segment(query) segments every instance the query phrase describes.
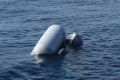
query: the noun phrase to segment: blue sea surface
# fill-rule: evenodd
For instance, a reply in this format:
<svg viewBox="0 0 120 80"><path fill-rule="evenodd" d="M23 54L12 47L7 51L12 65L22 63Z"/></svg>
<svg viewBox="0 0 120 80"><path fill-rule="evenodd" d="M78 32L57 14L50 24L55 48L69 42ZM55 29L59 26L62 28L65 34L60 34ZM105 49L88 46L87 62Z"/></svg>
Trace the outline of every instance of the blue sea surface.
<svg viewBox="0 0 120 80"><path fill-rule="evenodd" d="M0 0L0 80L120 80L120 0ZM65 55L59 56L55 56L50 58L43 63L36 63L34 59L30 54L33 48L46 29L53 24L60 24L65 30L67 35L72 32L75 32L82 36L84 42L82 50L78 50L76 51L72 49L68 49Z"/></svg>

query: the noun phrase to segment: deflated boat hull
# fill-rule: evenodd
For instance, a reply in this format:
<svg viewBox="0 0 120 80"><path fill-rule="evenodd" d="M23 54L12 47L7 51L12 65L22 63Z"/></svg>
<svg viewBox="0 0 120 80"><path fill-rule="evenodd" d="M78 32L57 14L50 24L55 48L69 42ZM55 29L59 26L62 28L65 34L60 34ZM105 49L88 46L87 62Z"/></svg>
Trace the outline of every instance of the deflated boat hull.
<svg viewBox="0 0 120 80"><path fill-rule="evenodd" d="M31 55L35 55L46 54L53 54L57 52L57 49L58 51L61 46L63 42L64 44L65 38L65 33L63 29L60 25L53 25L49 27L42 36L37 43L32 51Z"/></svg>

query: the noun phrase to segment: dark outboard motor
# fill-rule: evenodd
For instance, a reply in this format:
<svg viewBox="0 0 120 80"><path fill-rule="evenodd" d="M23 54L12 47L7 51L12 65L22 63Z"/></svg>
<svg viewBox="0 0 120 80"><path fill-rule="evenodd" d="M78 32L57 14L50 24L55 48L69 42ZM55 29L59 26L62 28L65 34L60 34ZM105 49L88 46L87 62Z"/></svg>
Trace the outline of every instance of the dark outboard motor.
<svg viewBox="0 0 120 80"><path fill-rule="evenodd" d="M71 47L74 48L82 48L83 42L84 41L80 38L82 37L80 36L76 33L72 33L67 36L66 37L66 44Z"/></svg>

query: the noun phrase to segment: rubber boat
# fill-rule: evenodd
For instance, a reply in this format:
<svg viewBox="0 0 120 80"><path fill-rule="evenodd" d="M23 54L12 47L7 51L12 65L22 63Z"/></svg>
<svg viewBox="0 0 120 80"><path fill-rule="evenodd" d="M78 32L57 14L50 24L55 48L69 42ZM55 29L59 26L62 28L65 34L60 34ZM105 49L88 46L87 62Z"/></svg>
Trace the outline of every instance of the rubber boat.
<svg viewBox="0 0 120 80"><path fill-rule="evenodd" d="M59 25L53 25L49 27L42 36L37 43L32 51L31 55L39 55L42 54L40 55L45 54L53 54L59 52L63 47L64 42L65 44L65 32L63 28Z"/></svg>
<svg viewBox="0 0 120 80"><path fill-rule="evenodd" d="M36 55L36 56L40 55L44 55L57 54L61 54L64 50L66 47L66 45L70 46L74 48L79 47L81 47L83 42L80 36L76 33L72 33L66 36L65 33L64 29L59 25L53 25L49 27L42 36L37 43L33 49L31 53L31 55Z"/></svg>

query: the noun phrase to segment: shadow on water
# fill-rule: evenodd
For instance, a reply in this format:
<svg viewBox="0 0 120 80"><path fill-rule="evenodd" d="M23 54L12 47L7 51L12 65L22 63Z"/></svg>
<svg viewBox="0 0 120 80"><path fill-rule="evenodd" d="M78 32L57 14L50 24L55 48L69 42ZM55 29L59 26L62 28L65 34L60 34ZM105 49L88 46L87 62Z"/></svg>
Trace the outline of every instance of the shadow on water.
<svg viewBox="0 0 120 80"><path fill-rule="evenodd" d="M49 63L56 61L58 61L60 64L62 62L64 58L67 53L67 51L65 51L60 54L45 54L37 56L35 56L36 62L36 63L40 64L41 63L46 64L44 63L48 63L51 62Z"/></svg>
<svg viewBox="0 0 120 80"><path fill-rule="evenodd" d="M41 72L43 73L39 73L43 75L42 76L44 75L44 77L39 79L45 80L49 80L47 79L54 80L61 80L62 77L65 73L65 71L62 67L62 65L64 65L63 61L65 57L65 55L69 52L65 51L61 54L57 54L47 55L42 55L38 57L40 58L37 58L37 65L41 68ZM36 78L34 79L36 80Z"/></svg>
<svg viewBox="0 0 120 80"><path fill-rule="evenodd" d="M5 74L7 75L0 75L1 77L1 79L6 80L20 80L18 79L25 80L49 80L47 79L52 80L61 80L62 76L65 74L65 70L62 67L64 58L67 53L68 52L65 52L61 54L49 55L47 55L43 56L42 54L41 58L45 60L44 61L37 63L33 62L33 60L28 61L24 61L17 63L11 67L6 69L6 70L1 73Z"/></svg>
<svg viewBox="0 0 120 80"><path fill-rule="evenodd" d="M39 70L40 72L39 71L38 76L32 78L32 80L42 80L40 79L45 80L49 80L47 79L52 80L61 80L61 77L65 74L65 70L62 68L63 62L64 59L66 54L68 53L66 51L61 54L46 55L43 55L39 56L39 59L37 59L37 64L35 64L39 67L37 68L38 70L35 70L38 71Z"/></svg>

